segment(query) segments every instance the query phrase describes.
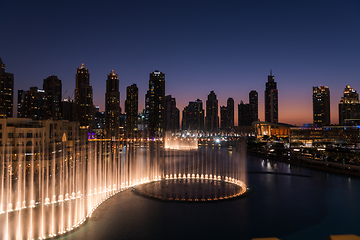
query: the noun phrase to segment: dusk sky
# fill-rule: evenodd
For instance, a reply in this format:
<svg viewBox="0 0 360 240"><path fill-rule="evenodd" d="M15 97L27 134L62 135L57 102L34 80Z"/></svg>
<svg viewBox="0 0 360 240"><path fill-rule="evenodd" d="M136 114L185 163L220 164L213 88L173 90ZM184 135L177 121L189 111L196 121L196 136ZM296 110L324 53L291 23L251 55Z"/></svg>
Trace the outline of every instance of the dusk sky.
<svg viewBox="0 0 360 240"><path fill-rule="evenodd" d="M248 93L252 90L259 92L259 118L264 121L264 93L267 76L271 68L279 89L279 122L301 125L305 123L312 123L312 86L329 86L331 98L331 123L338 123L338 105L345 86L349 85L360 92L360 1L283 1L251 0L244 1L118 1L114 3L106 1L2 1L1 6L1 19L0 55L8 72L14 73L15 83L14 108L17 102L17 90L37 86L42 89L43 79L55 74L62 81L64 98L70 96L74 98L76 68L84 63L90 74L90 80L94 93L94 104L99 106L102 111L105 107L105 90L107 75L112 69L119 75L122 112L126 95L126 87L134 83L139 86L139 111L144 108L144 96L148 88L149 73L158 70L165 73L166 94L175 97L180 111L190 102L200 98L205 106L207 95L214 89L219 101L219 106L225 105L228 97L235 98L235 125L237 125L237 105L242 100L248 103Z"/></svg>

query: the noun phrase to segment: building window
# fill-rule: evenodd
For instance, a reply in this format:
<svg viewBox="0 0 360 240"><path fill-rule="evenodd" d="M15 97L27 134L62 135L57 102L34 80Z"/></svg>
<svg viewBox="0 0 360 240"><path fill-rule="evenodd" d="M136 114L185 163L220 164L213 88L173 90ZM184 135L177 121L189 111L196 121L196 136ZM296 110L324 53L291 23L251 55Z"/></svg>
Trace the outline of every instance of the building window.
<svg viewBox="0 0 360 240"><path fill-rule="evenodd" d="M27 138L32 138L33 134L32 136L32 133L27 133Z"/></svg>
<svg viewBox="0 0 360 240"><path fill-rule="evenodd" d="M8 138L13 138L13 133L8 133Z"/></svg>

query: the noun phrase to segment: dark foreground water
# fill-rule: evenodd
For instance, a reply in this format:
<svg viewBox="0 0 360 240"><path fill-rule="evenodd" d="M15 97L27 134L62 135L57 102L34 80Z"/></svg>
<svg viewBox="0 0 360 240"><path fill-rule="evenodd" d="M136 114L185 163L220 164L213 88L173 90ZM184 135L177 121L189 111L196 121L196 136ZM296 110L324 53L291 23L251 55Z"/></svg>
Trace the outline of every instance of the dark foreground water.
<svg viewBox="0 0 360 240"><path fill-rule="evenodd" d="M360 179L291 166L287 164L268 161L257 157L247 156L248 183L250 190L245 196L231 200L216 202L204 202L189 203L183 202L167 202L141 196L130 190L121 193L109 199L98 208L87 222L77 230L59 239L73 240L126 239L249 239L257 237L277 237L283 240L304 239L326 239L329 235L340 234L355 234L360 235Z"/></svg>

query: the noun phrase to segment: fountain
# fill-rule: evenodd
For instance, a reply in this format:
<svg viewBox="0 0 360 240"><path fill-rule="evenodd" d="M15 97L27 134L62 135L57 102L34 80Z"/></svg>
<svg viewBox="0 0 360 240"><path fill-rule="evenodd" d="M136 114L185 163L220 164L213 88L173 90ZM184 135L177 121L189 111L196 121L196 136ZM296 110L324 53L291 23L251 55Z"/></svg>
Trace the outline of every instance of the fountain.
<svg viewBox="0 0 360 240"><path fill-rule="evenodd" d="M220 200L238 196L246 192L244 165L244 143L236 145L235 151L229 153L226 148L225 156L218 148L210 146L198 148L197 137L189 134L186 140L180 140L177 135L167 136L169 140L164 139L165 149L160 141L140 142L140 144L126 143L120 141L95 139L79 141L75 144L68 144L67 137L64 133L62 142L53 142L48 147L44 144L36 146L19 146L15 147L4 144L0 149L0 174L1 178L0 189L0 233L2 239L43 239L55 237L74 230L86 221L100 204L114 195L131 187L137 187L136 192L165 200L194 201L209 201Z"/></svg>

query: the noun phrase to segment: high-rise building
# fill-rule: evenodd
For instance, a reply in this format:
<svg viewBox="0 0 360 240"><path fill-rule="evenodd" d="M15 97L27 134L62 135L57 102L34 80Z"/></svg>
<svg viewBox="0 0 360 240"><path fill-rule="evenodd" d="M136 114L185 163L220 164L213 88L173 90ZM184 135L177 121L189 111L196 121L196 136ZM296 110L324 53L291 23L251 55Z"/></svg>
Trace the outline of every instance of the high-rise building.
<svg viewBox="0 0 360 240"><path fill-rule="evenodd" d="M258 95L257 91L253 90L249 93L249 101L251 113L251 122L257 121L258 119Z"/></svg>
<svg viewBox="0 0 360 240"><path fill-rule="evenodd" d="M321 127L326 125L330 125L330 92L328 87L326 86L320 86L320 88L318 87L313 87L313 122L317 127Z"/></svg>
<svg viewBox="0 0 360 240"><path fill-rule="evenodd" d="M24 102L25 96L26 91L24 90L19 89L18 91L18 95L17 112L17 116L18 118L22 118L25 116L22 116L23 112L22 107L24 106Z"/></svg>
<svg viewBox="0 0 360 240"><path fill-rule="evenodd" d="M18 116L24 118L31 118L35 120L46 120L48 115L47 114L47 103L48 103L47 99L47 95L45 91L41 89L38 89L38 87L29 87L31 88L24 93L22 91L21 94L23 94L22 104L18 110Z"/></svg>
<svg viewBox="0 0 360 240"><path fill-rule="evenodd" d="M175 131L179 130L179 116L180 118L179 110L176 106L176 99L171 96L172 95L168 95L166 96L165 97L165 130L168 131Z"/></svg>
<svg viewBox="0 0 360 240"><path fill-rule="evenodd" d="M227 123L227 131L231 131L230 132L234 130L234 99L232 98L228 98L227 103L227 118L228 116Z"/></svg>
<svg viewBox="0 0 360 240"><path fill-rule="evenodd" d="M45 92L47 100L47 111L46 116L47 114L47 119L57 120L61 120L62 118L62 108L61 104L62 92L62 87L61 80L58 79L57 76L49 76L49 77L43 80L43 89Z"/></svg>
<svg viewBox="0 0 360 240"><path fill-rule="evenodd" d="M0 117L12 117L13 115L13 102L14 74L5 72L5 66L0 57Z"/></svg>
<svg viewBox="0 0 360 240"><path fill-rule="evenodd" d="M228 111L226 106L220 106L220 127L222 131L224 131L228 130L228 119L229 121L228 115Z"/></svg>
<svg viewBox="0 0 360 240"><path fill-rule="evenodd" d="M161 137L163 133L165 121L165 74L156 70L150 74L149 85L148 97L149 105L149 109L148 128L150 137Z"/></svg>
<svg viewBox="0 0 360 240"><path fill-rule="evenodd" d="M112 70L108 75L106 82L105 105L105 126L106 136L109 138L114 137L118 137L119 133L119 129L120 109L120 100L119 83L118 74L115 74L114 70Z"/></svg>
<svg viewBox="0 0 360 240"><path fill-rule="evenodd" d="M89 130L87 131L91 131L93 124L94 107L93 106L93 90L91 85L90 87L90 78L89 74L88 69L86 69L84 64L82 63L80 68L77 68L76 80L75 93L75 109L76 119L80 124L80 128L84 129L84 128Z"/></svg>
<svg viewBox="0 0 360 240"><path fill-rule="evenodd" d="M125 104L126 121L125 125L127 136L133 138L131 137L136 137L136 133L138 130L138 88L136 84L132 84L132 85L127 87L127 92Z"/></svg>
<svg viewBox="0 0 360 240"><path fill-rule="evenodd" d="M344 91L344 95L341 99L339 105L339 123L340 125L344 125L346 119L360 119L360 108L359 97L358 93L354 89L349 86L346 86Z"/></svg>
<svg viewBox="0 0 360 240"><path fill-rule="evenodd" d="M270 69L270 74L268 77L268 82L266 83L265 98L265 122L277 123L278 121L278 95L277 84L274 80L274 75L273 77L272 72Z"/></svg>
<svg viewBox="0 0 360 240"><path fill-rule="evenodd" d="M251 111L251 105L249 104L244 104L244 103L242 100L240 104L238 104L238 126L250 126L252 122Z"/></svg>
<svg viewBox="0 0 360 240"><path fill-rule="evenodd" d="M219 125L218 106L218 101L215 93L213 92L215 91L211 91L206 102L206 115L205 119L206 131L211 132L218 132L219 130Z"/></svg>
<svg viewBox="0 0 360 240"><path fill-rule="evenodd" d="M203 131L204 129L204 112L202 100L198 99L195 101L190 101L188 105L184 108L183 112L182 123L182 130L190 130Z"/></svg>
<svg viewBox="0 0 360 240"><path fill-rule="evenodd" d="M71 121L76 121L75 116L75 105L74 101L69 98L67 99L65 99L61 102L62 106L62 118L63 120L67 120L73 122Z"/></svg>

